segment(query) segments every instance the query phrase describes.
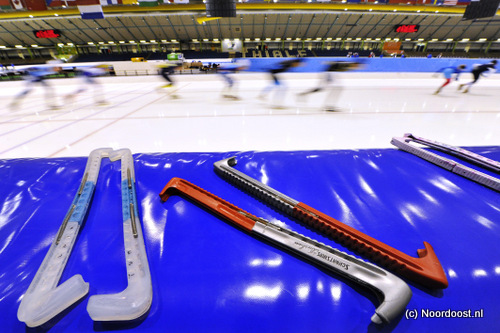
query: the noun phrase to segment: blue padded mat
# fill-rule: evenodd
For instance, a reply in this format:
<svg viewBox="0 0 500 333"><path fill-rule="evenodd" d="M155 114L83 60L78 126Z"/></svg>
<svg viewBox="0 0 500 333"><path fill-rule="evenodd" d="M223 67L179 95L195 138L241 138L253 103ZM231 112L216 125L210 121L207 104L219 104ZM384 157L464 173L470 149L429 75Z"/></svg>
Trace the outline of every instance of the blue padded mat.
<svg viewBox="0 0 500 333"><path fill-rule="evenodd" d="M78 273L90 284L90 294L42 327L30 329L16 319L19 304L56 235L81 181L87 158L20 159L0 160L0 326L2 332L38 331L65 332L118 331L157 332L448 332L497 332L500 325L500 221L500 193L496 192L397 149L270 152L135 154L138 203L153 282L153 302L150 310L142 319L127 323L93 323L86 310L89 295L119 292L127 285L123 246L119 162L103 161L92 204L60 282ZM288 228L347 252L352 252L277 211L228 183L213 172L213 163L234 155L238 158L237 169L289 196L329 215L412 256L427 242L432 245L448 277L449 288L435 292L410 283L413 295L407 309L418 312L418 319L407 319L406 312L391 325L379 327L371 323L370 318L379 304L374 294L353 283L327 272L246 233L181 197L175 196L162 203L158 194L172 177L183 178L259 217L285 223ZM463 315L466 310L479 311L481 318L421 318L422 310L450 310L450 314ZM500 161L500 147L476 147L469 150Z"/></svg>

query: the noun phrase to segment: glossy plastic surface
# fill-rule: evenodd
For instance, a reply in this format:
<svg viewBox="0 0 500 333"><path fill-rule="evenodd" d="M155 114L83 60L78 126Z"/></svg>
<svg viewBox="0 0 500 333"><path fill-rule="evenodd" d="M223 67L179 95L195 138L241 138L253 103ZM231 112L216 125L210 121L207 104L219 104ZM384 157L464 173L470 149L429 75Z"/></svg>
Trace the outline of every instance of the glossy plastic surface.
<svg viewBox="0 0 500 333"><path fill-rule="evenodd" d="M500 282L500 202L498 193L412 155L395 149L291 152L193 153L134 155L138 209L142 221L153 286L153 300L150 310L139 320L127 324L94 323L86 311L87 296L41 328L56 332L90 332L108 330L132 332L350 332L354 331L393 332L466 332L477 331L496 332L500 324ZM157 195L171 177L181 177L256 215L272 221L281 220L285 227L352 254L348 250L281 214L224 181L213 172L213 163L234 155L238 157L238 168L250 176L353 227L411 255L424 239L432 244L448 277L449 287L441 292L432 292L410 284L414 296L408 306L408 316L418 315L417 319L406 319L405 314L387 327L380 328L369 322L377 301L347 280L342 280L289 254L253 238L182 198L173 197L163 204ZM1 197L0 222L0 320L2 332L23 332L27 326L15 318L21 297L27 289L55 236L80 182L87 157L76 158L0 160ZM124 263L119 164L103 160L93 202L60 281L62 283L78 272L90 283L90 294L119 292L127 287L126 268ZM500 147L467 148L497 161L500 157ZM422 314L437 316L468 316L470 311L484 318L422 318Z"/></svg>
<svg viewBox="0 0 500 333"><path fill-rule="evenodd" d="M121 192L123 223L124 253L128 283L127 288L117 293L110 294L92 295L88 301L87 310L91 318L95 321L126 321L138 319L147 312L152 302L152 284L140 219L137 210L137 203L135 187L135 177L133 157L129 148L111 152L109 157L111 161L121 160Z"/></svg>
<svg viewBox="0 0 500 333"><path fill-rule="evenodd" d="M383 267L425 287L435 289L442 289L448 286L447 279L442 267L430 244L424 242L425 249L417 249L418 258L410 256L345 224L338 220L302 203L296 201L255 179L250 177L234 168L237 163L236 157L215 162L214 171L222 177L237 187L258 198L264 202L301 221L323 235L327 235L332 239Z"/></svg>
<svg viewBox="0 0 500 333"><path fill-rule="evenodd" d="M399 316L405 309L411 298L412 292L406 283L394 275L370 263L366 262L312 239L291 231L278 225L257 217L189 182L183 179L174 177L169 181L160 194L162 201L166 201L171 194L173 189L179 195L187 198L202 207L225 219L232 224L261 237L275 244L280 249L292 251L313 264L320 265L330 272L351 280L361 286L374 290L382 302L377 308L371 319L376 324L388 323Z"/></svg>
<svg viewBox="0 0 500 333"><path fill-rule="evenodd" d="M60 227L57 236L53 240L50 248L25 294L23 296L18 311L18 319L23 322L29 327L37 327L52 319L88 293L89 286L79 274L72 276L58 287L58 283L76 241L80 227L83 222L91 202L98 177L101 159L108 156L110 149L104 148L92 151L88 159L79 188L74 190L76 194Z"/></svg>

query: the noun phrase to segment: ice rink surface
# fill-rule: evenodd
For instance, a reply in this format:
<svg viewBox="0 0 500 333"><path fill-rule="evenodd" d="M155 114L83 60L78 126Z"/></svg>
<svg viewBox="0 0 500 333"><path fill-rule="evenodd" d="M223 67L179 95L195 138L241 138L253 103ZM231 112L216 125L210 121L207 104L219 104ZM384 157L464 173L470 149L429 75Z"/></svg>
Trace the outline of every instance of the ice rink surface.
<svg viewBox="0 0 500 333"><path fill-rule="evenodd" d="M297 98L297 93L316 87L320 74L289 73L282 76L287 88L282 101L271 95L265 100L256 99L261 90L270 82L265 75L252 73L233 75L238 84L239 101L231 101L220 97L224 83L219 75L176 75L176 88L159 89L165 82L158 76L103 77L97 80L108 104L96 105L92 86L71 102L65 96L81 86L81 79L52 79L49 83L57 97L58 109L47 108L43 87L36 87L17 108L9 108L9 104L25 85L23 81L1 82L0 95L3 101L0 110L0 158L13 158L87 156L92 150L100 147L129 148L134 153L179 152L271 151L389 148L391 138L408 133L457 146L500 146L500 77L496 75L482 79L466 94L459 92L457 81L450 84L438 95L432 94L443 82L443 78L421 73L343 73L337 77L336 87L328 92L330 98L335 100L336 112L323 111L327 93L322 92L310 95L304 99ZM460 83L469 82L471 74L462 74ZM174 100L169 95L174 89L179 98Z"/></svg>

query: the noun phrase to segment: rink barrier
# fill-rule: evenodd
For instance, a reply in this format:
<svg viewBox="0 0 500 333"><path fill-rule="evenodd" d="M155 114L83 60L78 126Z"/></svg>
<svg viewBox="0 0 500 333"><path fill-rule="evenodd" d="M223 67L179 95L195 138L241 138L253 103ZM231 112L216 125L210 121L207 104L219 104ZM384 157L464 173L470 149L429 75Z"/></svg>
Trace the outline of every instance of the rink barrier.
<svg viewBox="0 0 500 333"><path fill-rule="evenodd" d="M362 65L359 69L353 70L356 72L413 72L417 73L436 72L445 67L451 66L466 65L466 72L469 72L475 64L482 64L490 62L493 59L473 59L451 58L365 58L329 57L317 57L313 58L303 58L303 64L299 67L294 68L289 72L321 72L326 66L328 62L337 61L352 61L361 63ZM254 58L250 60L252 66L247 70L259 72L268 70L287 58Z"/></svg>
<svg viewBox="0 0 500 333"><path fill-rule="evenodd" d="M300 58L304 60L301 66L292 69L288 72L303 73L313 73L322 72L329 62L338 61L355 61L363 64L359 68L349 72L368 73L434 73L445 67L451 66L466 65L466 72L470 72L474 65L488 63L493 59L435 58L358 58L336 57L311 57L307 58ZM116 76L138 76L159 75L159 65L165 62L158 59L158 61L137 62L125 61L105 62L112 66ZM250 67L245 71L250 72L266 72L273 68L280 62L290 58L244 58L250 62ZM217 73L217 70L202 71L198 69L188 68L181 71L175 74L206 74ZM203 65L218 64L231 61L231 59L197 59L197 61L202 61ZM87 66L95 64L102 64L102 62L97 63L79 63L78 66ZM11 80L22 79L18 76L16 77L6 77L2 80ZM18 66L18 68L27 67L31 66Z"/></svg>
<svg viewBox="0 0 500 333"><path fill-rule="evenodd" d="M334 57L315 57L313 58L302 58L303 62L302 66L291 69L290 72L314 73L323 71L328 62L337 61L357 61L363 65L352 72L380 72L397 73L401 72L418 73L434 73L445 67L451 66L466 65L466 72L470 72L475 64L489 63L493 59L473 59L451 58L360 58ZM158 65L162 61L152 61L137 63L138 62L125 61L109 63L113 66L117 76L144 75L158 75ZM271 69L280 62L291 58L245 58L250 61L250 66L247 71L254 72L265 72ZM184 69L181 74L206 74L206 72L189 69ZM200 59L205 66L211 63L220 63L210 59ZM230 59L216 59L221 60L230 61Z"/></svg>

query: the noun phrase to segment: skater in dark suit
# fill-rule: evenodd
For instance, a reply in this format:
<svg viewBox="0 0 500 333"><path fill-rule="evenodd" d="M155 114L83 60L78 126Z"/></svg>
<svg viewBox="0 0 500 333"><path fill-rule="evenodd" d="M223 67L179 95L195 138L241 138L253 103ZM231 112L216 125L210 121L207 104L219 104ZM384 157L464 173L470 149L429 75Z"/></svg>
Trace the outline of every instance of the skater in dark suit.
<svg viewBox="0 0 500 333"><path fill-rule="evenodd" d="M330 62L326 63L322 77L317 87L315 88L298 94L298 100L305 98L305 96L322 91L326 91L327 93L322 109L325 111L337 111L334 103L338 101L342 88L340 85L335 86L334 72L340 72L352 70L357 68L361 65L356 62L348 62L341 61L337 62Z"/></svg>
<svg viewBox="0 0 500 333"><path fill-rule="evenodd" d="M180 62L177 62L173 63L169 63L163 64L159 66L160 68L159 73L167 82L167 83L161 86L160 89L167 88L169 88L168 92L168 96L173 99L179 98L179 97L175 92L177 91L174 89L175 85L175 81L170 76L174 74L175 70L182 69L182 63Z"/></svg>
<svg viewBox="0 0 500 333"><path fill-rule="evenodd" d="M458 89L461 90L465 85L466 87L463 92L464 93L468 93L471 86L477 82L481 76L486 76L490 73L494 72L496 69L497 60L492 60L492 61L486 64L479 65L475 65L472 70L473 77L473 81L470 82L465 84L461 84Z"/></svg>
<svg viewBox="0 0 500 333"><path fill-rule="evenodd" d="M286 91L286 87L280 80L278 74L286 72L292 69L301 65L304 59L298 58L287 60L280 62L267 71L272 79L272 82L264 88L261 92L258 97L260 99L264 99L272 90L276 89L277 91L275 97L274 106L279 108L282 107L280 104L283 96Z"/></svg>

